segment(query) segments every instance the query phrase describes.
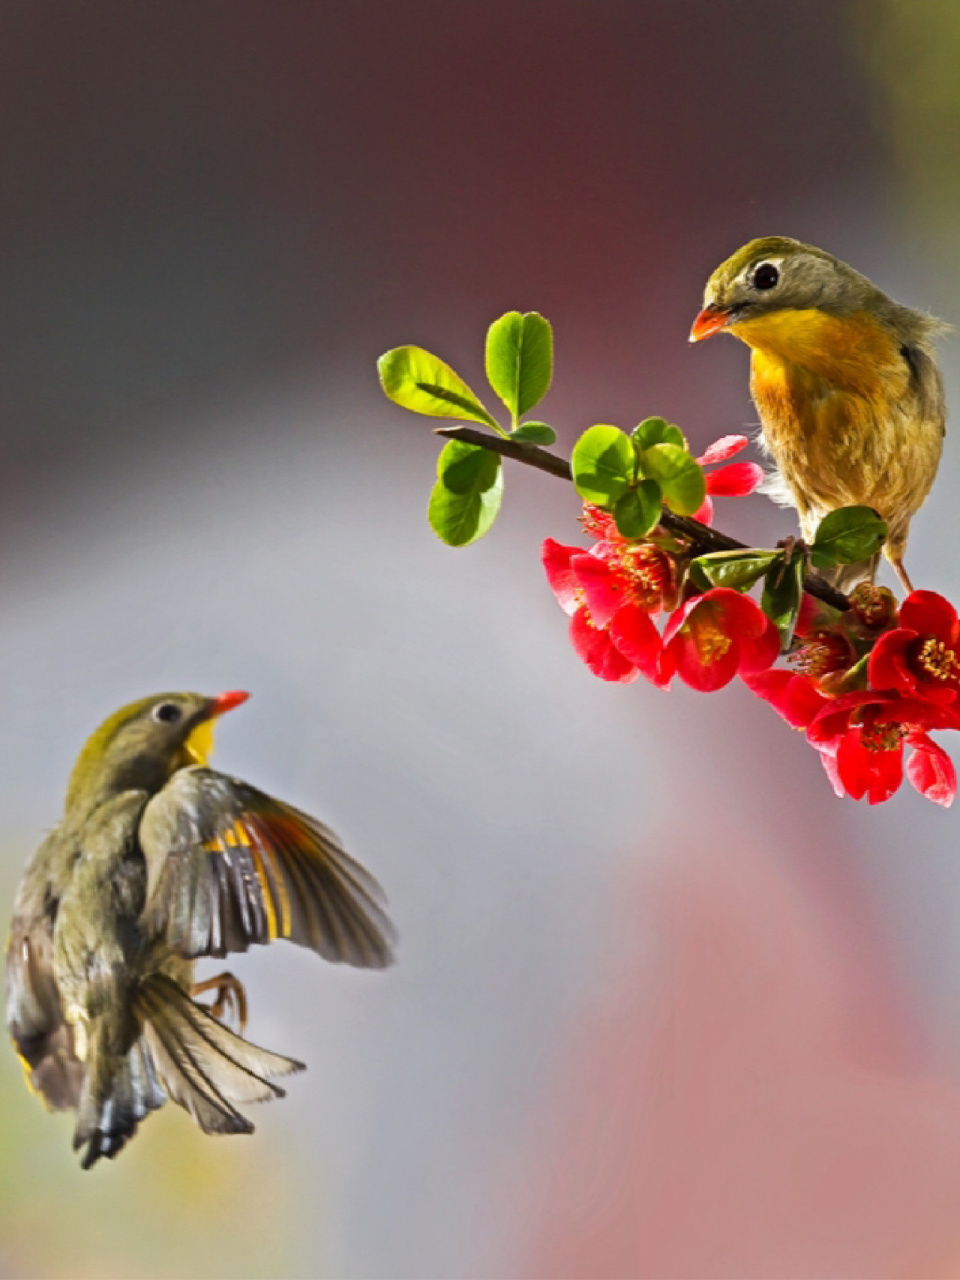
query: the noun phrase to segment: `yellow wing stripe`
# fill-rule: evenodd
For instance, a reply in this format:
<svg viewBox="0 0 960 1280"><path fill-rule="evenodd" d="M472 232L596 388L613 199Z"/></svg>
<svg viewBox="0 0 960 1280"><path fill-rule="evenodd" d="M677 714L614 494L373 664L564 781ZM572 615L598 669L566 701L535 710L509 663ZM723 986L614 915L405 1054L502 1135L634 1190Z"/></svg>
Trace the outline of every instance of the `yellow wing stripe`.
<svg viewBox="0 0 960 1280"><path fill-rule="evenodd" d="M230 855L231 850L238 848L248 849L252 857L266 912L268 936L270 940L290 937L292 926L291 904L280 862L269 838L261 839L256 829L238 819L232 825L205 842L202 847L209 852ZM279 906L279 923L276 915ZM270 876L265 861L269 864Z"/></svg>
<svg viewBox="0 0 960 1280"><path fill-rule="evenodd" d="M258 880L260 884L267 917L267 930L269 939L274 940L278 937L276 913L270 888L260 851L256 846L251 844L250 848Z"/></svg>
<svg viewBox="0 0 960 1280"><path fill-rule="evenodd" d="M259 847L270 863L280 909L280 936L286 938L290 936L291 928L291 912L289 898L282 870L277 859L275 851L268 840L256 841L252 839L252 833L244 827L244 834L251 842L255 848ZM273 932L272 937L279 936Z"/></svg>

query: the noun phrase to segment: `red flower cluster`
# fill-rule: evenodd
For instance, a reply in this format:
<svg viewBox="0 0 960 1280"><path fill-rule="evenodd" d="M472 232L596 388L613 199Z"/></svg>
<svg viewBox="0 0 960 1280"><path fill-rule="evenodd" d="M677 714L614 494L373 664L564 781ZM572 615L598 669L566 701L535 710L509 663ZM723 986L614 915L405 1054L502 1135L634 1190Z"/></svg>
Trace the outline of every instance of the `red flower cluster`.
<svg viewBox="0 0 960 1280"><path fill-rule="evenodd" d="M913 591L896 611L891 594L863 584L853 595L854 609L808 631L792 660L800 673L776 669L745 677L745 682L794 726L805 731L808 741L816 748L837 793L876 803L889 799L906 777L922 795L946 807L954 801L957 787L955 769L947 753L929 738L929 730L960 729L960 625L956 611L945 598L931 591Z"/></svg>
<svg viewBox="0 0 960 1280"><path fill-rule="evenodd" d="M789 669L773 668L779 654L779 631L752 598L727 587L692 595L685 581L689 550L660 527L646 540L624 539L607 513L586 505L582 524L595 541L588 550L547 539L543 546L544 568L559 602L571 618L569 635L577 652L597 677L625 683L642 676L666 689L675 675L696 690L719 690L739 674L750 689L769 703L815 747L837 794L876 803L889 799L906 777L921 794L939 804L949 806L956 795L956 773L948 755L929 736L933 730L960 729L960 623L955 609L937 593L914 590L898 608L891 592L866 583L856 589L850 611L843 614L805 597ZM734 464L707 475L707 494L736 496L754 491L763 473L755 464ZM708 464L724 460L748 443L743 436L721 439L697 461ZM710 519L709 498L697 516ZM661 632L653 618L668 614Z"/></svg>
<svg viewBox="0 0 960 1280"><path fill-rule="evenodd" d="M660 687L667 687L675 674L696 690L711 691L728 683L737 673L763 671L775 661L779 650L777 631L753 600L731 589L717 588L679 604L682 549L667 537L637 541L620 536L611 516L589 505L584 508L583 526L597 542L588 550L547 539L543 545L543 560L548 579L562 607L571 616L570 633L573 646L594 674L609 681L630 682L641 674ZM745 462L721 468L706 476L708 495L740 496L754 491L763 475L760 466ZM707 465L727 459L749 443L745 436L727 436L712 446L698 461ZM662 635L652 620L661 611L673 613ZM711 515L704 505L698 516Z"/></svg>

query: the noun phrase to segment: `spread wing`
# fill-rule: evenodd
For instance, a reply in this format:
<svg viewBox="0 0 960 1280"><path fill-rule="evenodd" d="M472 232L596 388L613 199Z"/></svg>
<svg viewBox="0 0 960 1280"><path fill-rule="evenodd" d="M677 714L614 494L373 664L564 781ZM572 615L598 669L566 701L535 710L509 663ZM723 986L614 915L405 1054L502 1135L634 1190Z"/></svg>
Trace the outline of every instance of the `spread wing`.
<svg viewBox="0 0 960 1280"><path fill-rule="evenodd" d="M58 872L59 852L56 831L47 838L30 863L17 896L6 958L5 987L7 1025L31 1087L54 1109L76 1108L83 1079L83 1067L75 1055L72 1031L65 1021L53 966L53 931L59 898L50 877Z"/></svg>
<svg viewBox="0 0 960 1280"><path fill-rule="evenodd" d="M147 899L141 923L184 957L221 956L282 937L311 948L329 960L374 968L390 964L394 931L384 909L385 897L376 880L345 852L335 834L313 818L236 779L203 767L180 769L146 807L140 827L140 841L148 867Z"/></svg>

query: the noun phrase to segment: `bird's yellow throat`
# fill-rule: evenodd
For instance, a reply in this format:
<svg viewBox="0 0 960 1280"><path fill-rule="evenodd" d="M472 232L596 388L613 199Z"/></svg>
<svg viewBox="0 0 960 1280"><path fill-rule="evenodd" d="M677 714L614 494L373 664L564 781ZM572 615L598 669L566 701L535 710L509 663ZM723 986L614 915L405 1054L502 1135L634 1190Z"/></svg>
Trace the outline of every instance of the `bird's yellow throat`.
<svg viewBox="0 0 960 1280"><path fill-rule="evenodd" d="M833 384L866 394L875 393L894 371L905 379L908 373L893 335L865 311L838 317L816 309L795 309L785 308L730 325L729 331L767 359L757 362L761 368L767 363L775 365L781 361L800 366L816 373Z"/></svg>
<svg viewBox="0 0 960 1280"><path fill-rule="evenodd" d="M207 767L214 745L214 722L212 718L203 721L194 728L183 745L182 753L183 761L182 767L193 765Z"/></svg>

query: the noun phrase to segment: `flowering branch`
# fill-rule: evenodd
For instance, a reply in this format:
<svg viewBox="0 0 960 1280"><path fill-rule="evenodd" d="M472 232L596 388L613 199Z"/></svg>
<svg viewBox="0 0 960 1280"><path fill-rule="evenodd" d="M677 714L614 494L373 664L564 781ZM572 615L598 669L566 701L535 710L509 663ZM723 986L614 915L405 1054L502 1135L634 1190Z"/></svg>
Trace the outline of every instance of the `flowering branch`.
<svg viewBox="0 0 960 1280"><path fill-rule="evenodd" d="M572 482L573 476L570 464L564 459L534 444L519 442L470 427L457 426L434 428L435 434L486 449ZM747 544L711 528L690 517L680 516L664 509L658 523L689 541L695 555L711 552L748 549ZM804 577L803 590L843 613L851 608L849 599L818 574L810 573Z"/></svg>
<svg viewBox="0 0 960 1280"><path fill-rule="evenodd" d="M397 405L434 418L459 420L437 430L445 439L428 508L429 523L445 544L463 547L488 533L502 504L504 456L571 482L581 503L580 530L594 545L568 545L546 537L541 552L546 578L568 620L571 644L592 673L605 681L628 683L641 676L663 690L676 678L693 689L712 692L738 678L795 728L804 731L837 794L876 803L889 799L905 779L926 798L947 807L958 791L956 773L948 755L930 736L931 731L960 731L960 619L952 605L933 591L912 591L900 605L888 589L863 581L847 597L814 571L852 565L855 579L877 554L888 532L884 521L868 506L847 506L828 512L807 545L788 538L775 548L752 548L712 528L714 499L743 497L755 491L764 475L757 462L728 462L750 443L745 434L723 436L695 458L681 428L659 417L647 417L628 433L611 424L593 424L577 439L568 461L543 448L557 439L552 426L524 416L545 397L552 378L553 353L551 325L536 312L509 312L489 326L484 362L489 383L510 415L505 429L453 368L422 348L407 345L386 353L378 363L382 389Z"/></svg>

